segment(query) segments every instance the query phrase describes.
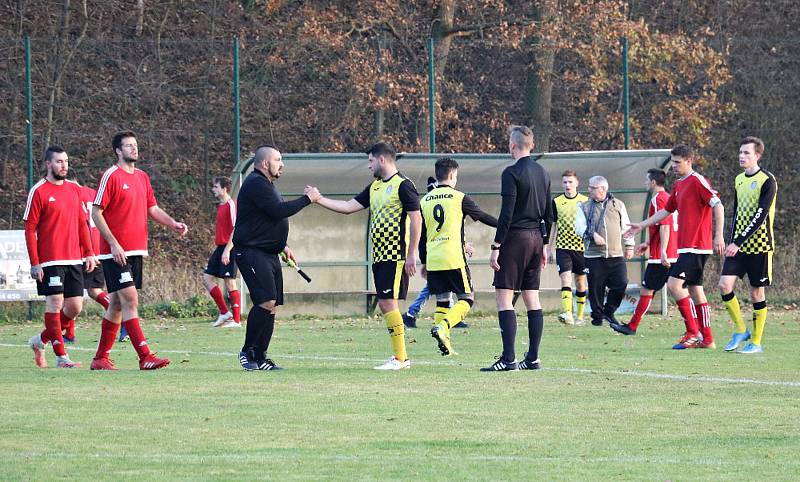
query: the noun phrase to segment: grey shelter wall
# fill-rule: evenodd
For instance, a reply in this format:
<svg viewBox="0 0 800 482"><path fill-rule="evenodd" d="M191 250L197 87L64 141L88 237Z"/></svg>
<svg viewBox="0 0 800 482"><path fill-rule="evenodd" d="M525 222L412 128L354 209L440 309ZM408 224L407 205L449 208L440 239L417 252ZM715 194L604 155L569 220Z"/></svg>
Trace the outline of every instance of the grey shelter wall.
<svg viewBox="0 0 800 482"><path fill-rule="evenodd" d="M370 268L370 249L368 239L368 210L347 216L331 212L313 204L290 219L289 243L304 270L312 276L313 282L308 284L289 268L284 268L284 284L286 293L309 293L301 299L311 312L350 313L364 305L353 300L340 306L338 298L347 298L344 294L320 296L319 293L348 292L373 289ZM579 190L585 193L589 177L600 174L609 180L610 191L625 202L632 220L642 219L649 197L644 187L646 171L652 167L663 168L669 158L669 149L654 150L570 152L538 154L539 162L549 171L554 196L561 192L561 173L566 169L575 169L581 182ZM349 154L283 153L284 172L276 184L287 200L300 195L307 184L318 187L324 195L340 199L350 199L373 180L365 154ZM399 171L413 181L421 194L426 191L427 178L434 175L433 167L437 158L444 155L454 158L460 165L458 189L467 193L486 211L497 216L500 208L500 176L504 168L514 162L507 154L414 154L406 154L397 162ZM468 218L465 224L465 238L476 247L476 254L470 261L473 284L477 293L492 291L492 271L488 265L489 247L494 235L494 229L474 222ZM234 198L244 177L252 171L252 162L250 158L240 161L233 174ZM555 267L548 266L543 274L542 290L558 289L559 282ZM635 259L628 263L630 283L639 285L642 269L641 260ZM416 275L410 282L409 299L424 286L424 280ZM290 307L291 311L302 311L302 307Z"/></svg>

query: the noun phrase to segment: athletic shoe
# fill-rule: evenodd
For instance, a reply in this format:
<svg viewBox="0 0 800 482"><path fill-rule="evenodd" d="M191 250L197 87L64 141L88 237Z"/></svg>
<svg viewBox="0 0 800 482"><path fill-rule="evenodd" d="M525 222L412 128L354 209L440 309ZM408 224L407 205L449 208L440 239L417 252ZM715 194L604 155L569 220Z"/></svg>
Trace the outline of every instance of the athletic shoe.
<svg viewBox="0 0 800 482"><path fill-rule="evenodd" d="M82 364L79 362L74 362L70 360L68 356L61 357L57 355L57 368L82 368Z"/></svg>
<svg viewBox="0 0 800 482"><path fill-rule="evenodd" d="M615 318L614 314L604 314L603 316L606 321L607 321L609 325L620 325L623 323L621 323Z"/></svg>
<svg viewBox="0 0 800 482"><path fill-rule="evenodd" d="M157 357L152 353L150 353L144 358L139 361L140 370L156 370L165 367L170 364L170 360L166 358L162 359Z"/></svg>
<svg viewBox="0 0 800 482"><path fill-rule="evenodd" d="M36 365L41 368L46 368L47 364L44 351L45 345L41 339L41 334L37 334L29 339L28 343L30 347L34 353L35 361Z"/></svg>
<svg viewBox="0 0 800 482"><path fill-rule="evenodd" d="M627 324L610 324L610 328L615 331L621 334L626 335L636 335L636 330L632 328Z"/></svg>
<svg viewBox="0 0 800 482"><path fill-rule="evenodd" d="M741 349L737 351L737 353L744 354L753 354L762 353L763 351L761 345L758 345L751 342L752 343L749 343Z"/></svg>
<svg viewBox="0 0 800 482"><path fill-rule="evenodd" d="M577 326L582 326L585 324L585 320L581 317L577 317L577 315L574 319L574 325Z"/></svg>
<svg viewBox="0 0 800 482"><path fill-rule="evenodd" d="M375 370L383 370L385 371L390 370L394 371L406 369L410 368L410 360L400 361L395 356L391 356L386 362L381 365L374 367Z"/></svg>
<svg viewBox="0 0 800 482"><path fill-rule="evenodd" d="M519 365L516 360L509 362L505 360L500 356L491 366L482 368L481 367L480 371L485 372L510 371L516 371L519 369Z"/></svg>
<svg viewBox="0 0 800 482"><path fill-rule="evenodd" d="M118 342L125 342L129 340L129 337L126 328L123 326L121 326L118 339Z"/></svg>
<svg viewBox="0 0 800 482"><path fill-rule="evenodd" d="M258 369L261 370L267 370L265 371L274 370L283 370L283 368L274 363L274 361L268 358L267 357L264 361L259 363L258 365Z"/></svg>
<svg viewBox="0 0 800 482"><path fill-rule="evenodd" d="M65 344L72 344L75 342L75 338L73 337L71 338L65 335L62 336L62 337Z"/></svg>
<svg viewBox="0 0 800 482"><path fill-rule="evenodd" d="M597 318L592 318L591 320L591 324L594 326L602 326L603 322L603 320L602 318L596 319Z"/></svg>
<svg viewBox="0 0 800 482"><path fill-rule="evenodd" d="M712 349L712 350L716 349L716 346L713 340L706 342L705 340L701 340L697 345L692 348Z"/></svg>
<svg viewBox="0 0 800 482"><path fill-rule="evenodd" d="M677 344L673 345L672 349L681 350L691 348L697 348L701 341L697 334L691 334L687 332L682 337Z"/></svg>
<svg viewBox="0 0 800 482"><path fill-rule="evenodd" d="M220 326L223 328L240 328L242 323L231 320L229 321Z"/></svg>
<svg viewBox="0 0 800 482"><path fill-rule="evenodd" d="M451 327L453 328L468 329L470 325L467 323L463 321L462 321Z"/></svg>
<svg viewBox="0 0 800 482"><path fill-rule="evenodd" d="M219 327L226 323L227 321L233 319L233 315L230 311L224 314L220 314L216 320L212 323L212 327Z"/></svg>
<svg viewBox="0 0 800 482"><path fill-rule="evenodd" d="M559 314L558 313L557 320L566 325L574 325L575 323L572 313L567 312L563 312Z"/></svg>
<svg viewBox="0 0 800 482"><path fill-rule="evenodd" d="M750 339L750 333L748 329L743 333L734 333L731 339L725 347L724 350L728 352L734 351L738 348L741 343Z"/></svg>
<svg viewBox="0 0 800 482"><path fill-rule="evenodd" d="M431 329L431 336L437 341L439 350L440 350L442 356L447 356L456 354L453 350L450 341L450 336L442 326L438 325L434 325Z"/></svg>
<svg viewBox="0 0 800 482"><path fill-rule="evenodd" d="M528 354L526 353L524 359L518 363L519 370L537 370L541 368L540 363L540 359L538 358L535 360L530 360L527 358Z"/></svg>
<svg viewBox="0 0 800 482"><path fill-rule="evenodd" d="M404 325L409 328L415 328L417 327L416 322L416 317L412 316L407 313L403 313L402 316Z"/></svg>
<svg viewBox="0 0 800 482"><path fill-rule="evenodd" d="M259 365L255 360L254 352L251 350L246 351L240 351L239 356L239 360L240 364L245 371L253 371L261 369Z"/></svg>
<svg viewBox="0 0 800 482"><path fill-rule="evenodd" d="M115 366L113 361L108 358L97 358L93 359L90 366L90 370L117 370Z"/></svg>

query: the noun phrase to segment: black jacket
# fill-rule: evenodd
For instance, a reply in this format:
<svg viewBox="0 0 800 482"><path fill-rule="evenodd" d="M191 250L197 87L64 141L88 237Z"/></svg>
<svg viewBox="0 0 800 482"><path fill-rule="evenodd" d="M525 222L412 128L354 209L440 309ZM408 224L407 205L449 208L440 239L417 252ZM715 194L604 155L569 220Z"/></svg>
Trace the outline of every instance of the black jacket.
<svg viewBox="0 0 800 482"><path fill-rule="evenodd" d="M543 167L529 156L520 158L515 164L504 169L501 179L501 187L502 203L494 242L502 244L510 229L542 229L543 244L547 244L551 226L553 222L553 214L550 190L551 185L549 175Z"/></svg>

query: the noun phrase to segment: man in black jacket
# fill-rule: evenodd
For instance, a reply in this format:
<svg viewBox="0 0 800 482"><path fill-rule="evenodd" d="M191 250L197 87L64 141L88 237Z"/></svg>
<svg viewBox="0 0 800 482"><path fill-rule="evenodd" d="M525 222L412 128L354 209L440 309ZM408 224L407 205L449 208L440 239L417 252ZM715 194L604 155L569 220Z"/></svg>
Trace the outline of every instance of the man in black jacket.
<svg viewBox="0 0 800 482"><path fill-rule="evenodd" d="M550 178L544 168L529 156L535 145L532 131L527 126L513 126L510 131L509 150L516 163L504 169L501 179L502 204L495 237L491 247L490 265L495 271L494 282L503 349L503 353L493 365L480 369L488 372L524 369L534 370L540 367L538 351L543 329L543 314L539 298L540 275L547 262L544 247L547 243L553 219L552 203L550 197ZM521 291L527 311L529 338L529 347L524 359L518 363L515 356L516 318L513 303L514 291Z"/></svg>
<svg viewBox="0 0 800 482"><path fill-rule="evenodd" d="M240 364L246 370L270 370L281 369L266 354L273 332L277 306L283 304L283 291L282 274L279 256L282 252L290 260L297 262L293 253L286 244L289 226L288 218L321 197L317 188L307 187L303 196L291 201L285 201L273 183L281 176L284 164L280 152L272 145L262 145L256 149L254 156L254 170L244 181L238 195L238 215L233 234L222 256L223 263L228 264L232 249L236 263L248 288L253 305L248 316L245 342L239 355Z"/></svg>

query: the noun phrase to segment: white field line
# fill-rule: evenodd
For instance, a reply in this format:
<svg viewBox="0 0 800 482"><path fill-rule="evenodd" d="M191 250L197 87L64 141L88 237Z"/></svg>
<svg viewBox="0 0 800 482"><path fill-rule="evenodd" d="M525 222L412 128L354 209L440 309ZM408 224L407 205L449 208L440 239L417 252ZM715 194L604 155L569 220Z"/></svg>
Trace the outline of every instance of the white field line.
<svg viewBox="0 0 800 482"><path fill-rule="evenodd" d="M709 382L727 384L745 384L792 387L800 387L800 381L777 381L742 378L699 376L694 376L623 370L606 370L575 368L543 367L542 370L585 374L617 375L635 377L663 379L677 381ZM303 360L336 362L343 363L380 363L384 360L370 358L279 354L280 358ZM239 353L227 352L179 350L158 350L158 353L229 357L237 357ZM452 366L462 366L466 368L479 368L479 366L446 360L436 362L430 361L412 361L412 365L437 366L447 365ZM0 343L0 347L17 348L28 348L28 344L20 344ZM93 352L97 349L75 346L68 346L70 351L86 351Z"/></svg>

